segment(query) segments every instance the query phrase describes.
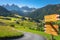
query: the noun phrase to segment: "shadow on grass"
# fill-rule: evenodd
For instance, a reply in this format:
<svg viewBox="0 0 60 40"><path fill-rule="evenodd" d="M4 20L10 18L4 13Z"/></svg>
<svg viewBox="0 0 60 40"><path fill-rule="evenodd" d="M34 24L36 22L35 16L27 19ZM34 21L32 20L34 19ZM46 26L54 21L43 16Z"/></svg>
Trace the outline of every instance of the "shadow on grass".
<svg viewBox="0 0 60 40"><path fill-rule="evenodd" d="M0 37L0 40L14 40L20 38L21 38L25 35L19 35L21 36L17 36L7 37Z"/></svg>

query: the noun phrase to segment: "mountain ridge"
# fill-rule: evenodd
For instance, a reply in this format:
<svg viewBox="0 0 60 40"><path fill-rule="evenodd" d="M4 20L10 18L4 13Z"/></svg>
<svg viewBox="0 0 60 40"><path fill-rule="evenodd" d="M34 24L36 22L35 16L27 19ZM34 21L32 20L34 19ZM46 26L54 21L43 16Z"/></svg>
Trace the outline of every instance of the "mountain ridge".
<svg viewBox="0 0 60 40"><path fill-rule="evenodd" d="M4 7L8 10L11 11L16 11L16 12L20 14L18 15L23 15L24 17L24 15L29 13L30 12L34 11L36 9L34 8L30 8L27 6L20 7L17 5L13 4L11 5L7 4L5 5L1 5Z"/></svg>
<svg viewBox="0 0 60 40"><path fill-rule="evenodd" d="M29 18L30 17L34 19L44 19L45 14L46 15L55 14L60 14L60 4L55 4L57 5L53 4L55 5L51 4L53 5L49 4L51 5L47 5L41 8L40 8L29 14Z"/></svg>

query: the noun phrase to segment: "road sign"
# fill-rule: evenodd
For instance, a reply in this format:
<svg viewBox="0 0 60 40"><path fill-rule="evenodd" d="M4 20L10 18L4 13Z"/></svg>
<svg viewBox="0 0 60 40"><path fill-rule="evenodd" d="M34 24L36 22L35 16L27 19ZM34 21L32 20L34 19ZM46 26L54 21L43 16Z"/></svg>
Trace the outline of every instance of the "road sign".
<svg viewBox="0 0 60 40"><path fill-rule="evenodd" d="M53 15L48 15L44 16L45 22L57 22L55 21L60 20L59 17L60 19L60 15L56 14L51 14Z"/></svg>
<svg viewBox="0 0 60 40"><path fill-rule="evenodd" d="M45 28L45 32L49 34L56 35L57 37L58 33L58 25L53 25L53 28L50 24L46 24L44 30Z"/></svg>

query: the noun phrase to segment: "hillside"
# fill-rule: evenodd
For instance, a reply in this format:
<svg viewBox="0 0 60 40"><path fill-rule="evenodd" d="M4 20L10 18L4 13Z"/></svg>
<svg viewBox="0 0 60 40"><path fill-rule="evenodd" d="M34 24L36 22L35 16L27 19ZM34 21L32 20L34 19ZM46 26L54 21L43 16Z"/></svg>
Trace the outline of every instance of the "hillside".
<svg viewBox="0 0 60 40"><path fill-rule="evenodd" d="M0 16L7 16L14 17L16 15L14 14L18 14L19 13L9 11L5 8L1 6L0 7Z"/></svg>
<svg viewBox="0 0 60 40"><path fill-rule="evenodd" d="M0 6L0 16L13 16L13 13L12 13L6 9L4 7Z"/></svg>
<svg viewBox="0 0 60 40"><path fill-rule="evenodd" d="M14 23L13 19L10 17L6 17L0 16L0 40L1 40L1 38L5 40L4 38L8 37L6 38L11 37L15 37L19 36L19 37L23 35L23 33L21 33L21 32L17 30L13 27L12 26Z"/></svg>
<svg viewBox="0 0 60 40"><path fill-rule="evenodd" d="M6 17L0 16L0 38L3 37L10 37L17 36L21 36L23 34L21 32L16 29L25 28L35 29L36 25L37 26L35 22L30 22L26 16L26 19L22 19L22 17L20 15L19 18L11 17ZM17 14L16 16L18 16ZM32 26L33 26L33 27L32 28Z"/></svg>
<svg viewBox="0 0 60 40"><path fill-rule="evenodd" d="M56 4L56 5L51 4L49 5L48 5L44 7L38 9L33 12L28 16L35 19L43 19L44 15L54 14L55 13L60 14L60 4Z"/></svg>

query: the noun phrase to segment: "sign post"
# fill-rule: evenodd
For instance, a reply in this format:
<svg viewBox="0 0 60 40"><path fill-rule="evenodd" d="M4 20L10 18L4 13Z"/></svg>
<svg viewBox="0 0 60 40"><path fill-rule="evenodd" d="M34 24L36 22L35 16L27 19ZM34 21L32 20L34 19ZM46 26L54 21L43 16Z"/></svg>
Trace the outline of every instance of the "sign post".
<svg viewBox="0 0 60 40"><path fill-rule="evenodd" d="M59 20L59 15L57 14L51 14L53 15L48 15L44 16L45 22L45 28L44 28L46 33L51 34L51 40L54 40L54 36L58 36L58 25L57 24L53 24L53 22L57 22L55 21Z"/></svg>
<svg viewBox="0 0 60 40"><path fill-rule="evenodd" d="M53 37L55 36L51 35L51 40L55 40L54 39Z"/></svg>

